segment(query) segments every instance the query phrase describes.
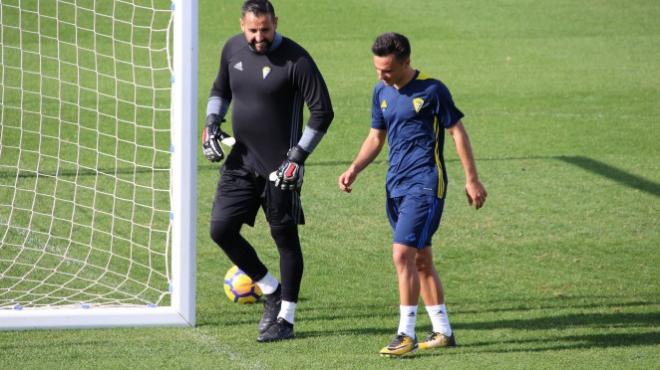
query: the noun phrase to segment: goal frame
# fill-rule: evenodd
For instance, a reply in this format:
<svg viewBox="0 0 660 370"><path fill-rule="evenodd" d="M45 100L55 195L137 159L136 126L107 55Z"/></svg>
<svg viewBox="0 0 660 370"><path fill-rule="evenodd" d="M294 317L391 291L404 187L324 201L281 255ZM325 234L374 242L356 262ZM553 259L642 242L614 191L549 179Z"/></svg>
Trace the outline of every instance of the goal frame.
<svg viewBox="0 0 660 370"><path fill-rule="evenodd" d="M197 108L198 22L198 0L172 0L173 31L172 36L172 67L173 71L171 97L171 201L171 263L170 306L156 307L28 308L0 311L0 330L90 328L168 326L186 327L195 325L196 253L195 237L196 229L196 154Z"/></svg>

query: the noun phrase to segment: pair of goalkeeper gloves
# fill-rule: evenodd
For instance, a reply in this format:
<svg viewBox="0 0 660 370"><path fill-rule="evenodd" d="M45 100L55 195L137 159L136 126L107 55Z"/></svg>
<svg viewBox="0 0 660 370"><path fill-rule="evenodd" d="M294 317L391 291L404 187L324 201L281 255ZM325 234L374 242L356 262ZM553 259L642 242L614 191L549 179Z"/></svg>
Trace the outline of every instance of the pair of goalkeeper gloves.
<svg viewBox="0 0 660 370"><path fill-rule="evenodd" d="M301 189L303 181L304 171L304 163L309 153L297 145L288 150L287 157L279 167L269 175L269 180L275 183L273 184L282 190L288 190L293 191ZM215 114L211 114L207 116L202 136L202 151L209 161L214 162L218 162L224 159L225 156L220 143L232 148L235 143L235 139L225 132L220 129L220 124L225 121Z"/></svg>

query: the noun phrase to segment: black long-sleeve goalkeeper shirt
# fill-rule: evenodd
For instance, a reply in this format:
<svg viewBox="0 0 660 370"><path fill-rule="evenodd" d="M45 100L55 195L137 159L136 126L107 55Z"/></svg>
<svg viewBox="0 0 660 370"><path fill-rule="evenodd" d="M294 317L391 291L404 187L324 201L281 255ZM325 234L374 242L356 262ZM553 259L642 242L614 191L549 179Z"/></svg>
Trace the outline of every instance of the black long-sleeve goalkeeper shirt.
<svg viewBox="0 0 660 370"><path fill-rule="evenodd" d="M312 58L300 45L285 37L277 47L264 54L258 54L250 49L242 33L229 39L223 48L220 61L220 68L211 90L211 96L217 96L231 103L233 133L237 142L225 161L228 168L248 167L264 177L277 168L285 158L288 149L297 144L302 132L303 124L303 109L304 103L309 107L310 115L307 125L317 131L326 132L334 116L330 97L324 80Z"/></svg>

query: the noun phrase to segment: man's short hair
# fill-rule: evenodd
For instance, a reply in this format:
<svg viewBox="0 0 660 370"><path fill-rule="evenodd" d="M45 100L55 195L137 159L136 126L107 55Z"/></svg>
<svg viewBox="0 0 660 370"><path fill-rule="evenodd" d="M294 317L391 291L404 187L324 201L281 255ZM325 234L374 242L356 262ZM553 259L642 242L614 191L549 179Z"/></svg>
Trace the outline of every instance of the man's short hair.
<svg viewBox="0 0 660 370"><path fill-rule="evenodd" d="M383 57L392 54L394 54L397 60L402 61L408 58L411 53L411 47L408 39L404 35L396 33L390 32L379 35L374 42L372 46L372 51L375 56Z"/></svg>
<svg viewBox="0 0 660 370"><path fill-rule="evenodd" d="M270 15L275 19L275 10L272 4L269 0L246 0L243 5L241 9L241 18L245 17L246 13L253 13L255 16Z"/></svg>

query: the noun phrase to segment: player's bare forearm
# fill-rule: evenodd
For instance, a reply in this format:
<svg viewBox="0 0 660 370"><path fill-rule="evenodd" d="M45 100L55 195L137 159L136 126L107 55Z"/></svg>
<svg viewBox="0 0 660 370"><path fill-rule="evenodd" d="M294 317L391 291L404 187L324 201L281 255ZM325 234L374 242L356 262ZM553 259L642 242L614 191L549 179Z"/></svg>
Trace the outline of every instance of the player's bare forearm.
<svg viewBox="0 0 660 370"><path fill-rule="evenodd" d="M351 192L351 186L357 177L358 174L372 162L378 155L383 148L386 137L386 132L383 130L372 129L363 143L358 154L346 171L339 176L338 183L340 190L347 192Z"/></svg>
<svg viewBox="0 0 660 370"><path fill-rule="evenodd" d="M462 123L460 121L448 130L455 143L456 150L465 173L466 182L479 181L479 180L473 153L469 137Z"/></svg>
<svg viewBox="0 0 660 370"><path fill-rule="evenodd" d="M473 205L477 209L482 207L486 199L487 193L485 188L481 182L480 182L469 137L461 121L453 126L448 130L455 143L456 149L458 155L465 173L466 183L465 189L469 204Z"/></svg>
<svg viewBox="0 0 660 370"><path fill-rule="evenodd" d="M363 143L359 152L349 168L353 170L356 174L360 172L370 164L378 155L384 145L386 132L383 130L372 129Z"/></svg>

